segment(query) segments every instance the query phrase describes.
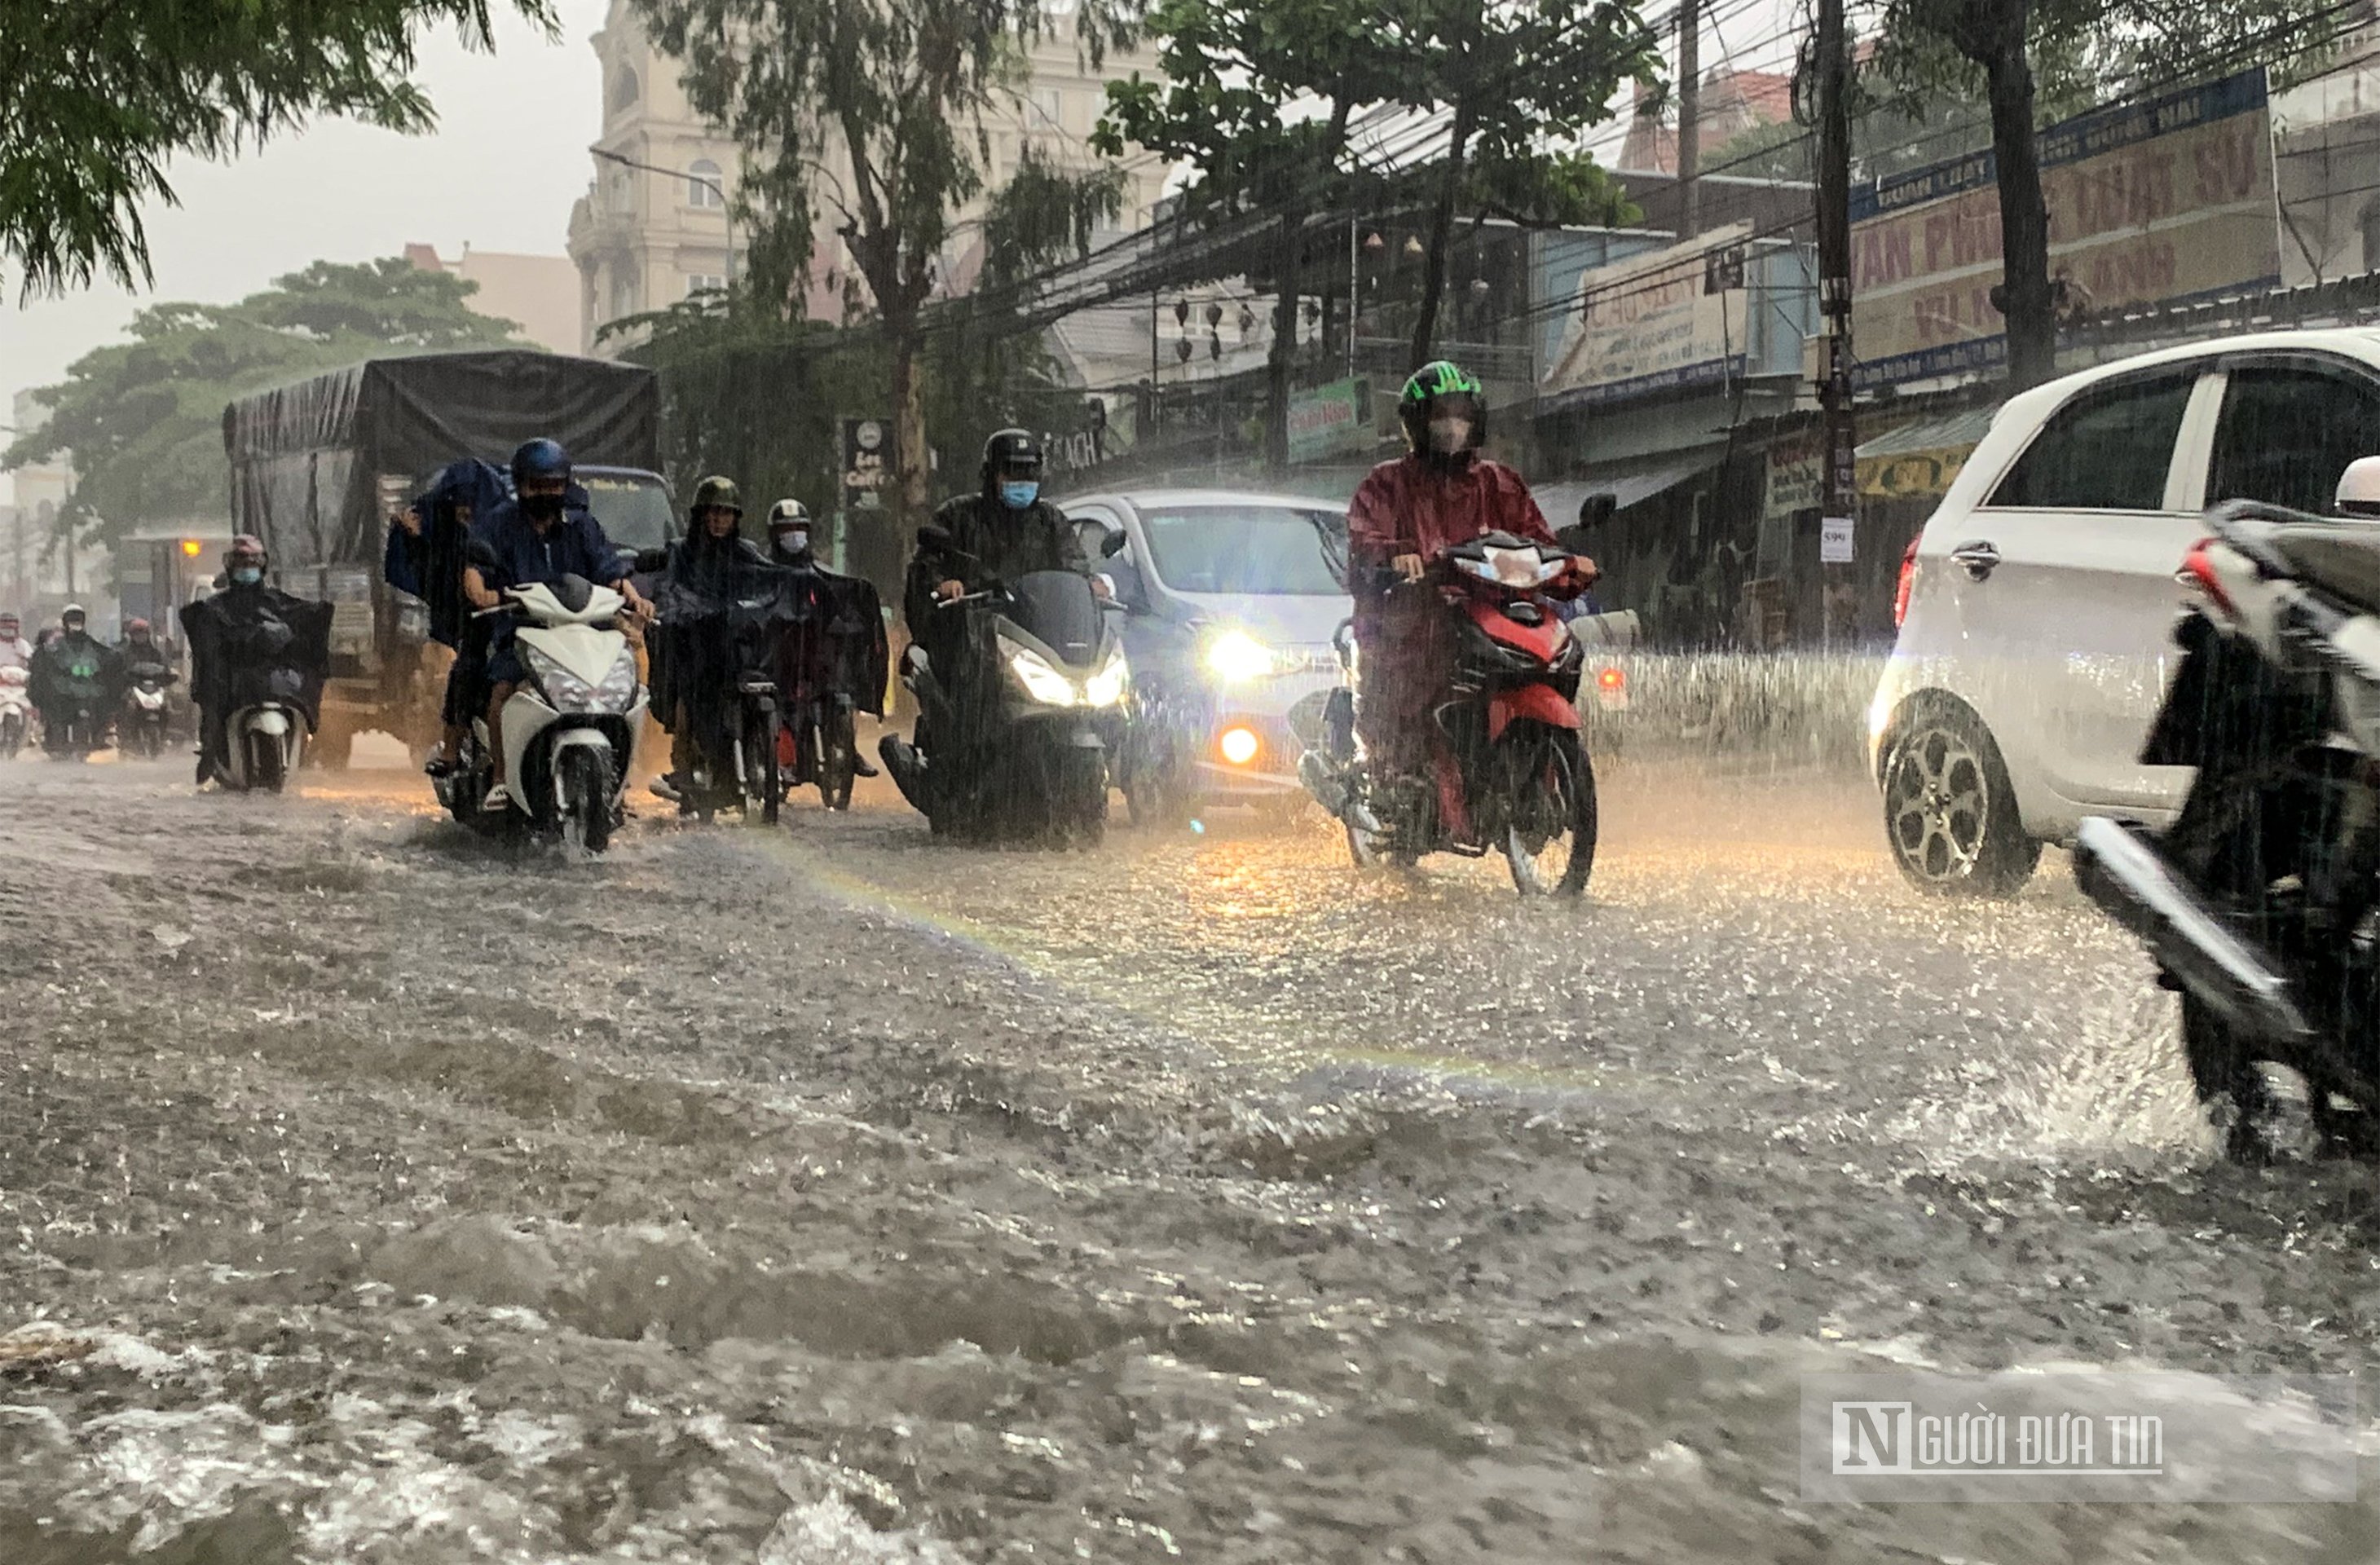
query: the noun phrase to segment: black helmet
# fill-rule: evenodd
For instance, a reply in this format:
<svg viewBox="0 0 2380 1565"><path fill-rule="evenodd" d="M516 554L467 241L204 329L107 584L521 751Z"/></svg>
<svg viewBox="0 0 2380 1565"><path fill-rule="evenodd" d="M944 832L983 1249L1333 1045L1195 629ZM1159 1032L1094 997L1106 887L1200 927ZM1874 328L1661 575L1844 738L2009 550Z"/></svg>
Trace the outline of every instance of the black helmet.
<svg viewBox="0 0 2380 1565"><path fill-rule="evenodd" d="M790 528L807 528L810 523L810 516L802 502L794 498L785 498L773 503L767 520L768 529L772 533Z"/></svg>
<svg viewBox="0 0 2380 1565"><path fill-rule="evenodd" d="M714 475L704 479L697 485L689 514L698 516L706 508L717 507L732 511L740 518L743 512L738 486L726 477Z"/></svg>
<svg viewBox="0 0 2380 1565"><path fill-rule="evenodd" d="M568 454L559 443L548 438L540 437L525 443L517 448L512 458L510 471L516 493L530 480L559 479L566 483L571 477L572 467Z"/></svg>
<svg viewBox="0 0 2380 1565"><path fill-rule="evenodd" d="M991 434L984 448L983 479L988 487L1007 479L1039 481L1043 475L1044 455L1040 440L1026 430L1009 427Z"/></svg>
<svg viewBox="0 0 2380 1565"><path fill-rule="evenodd" d="M1481 382L1450 361L1439 360L1424 365L1407 380L1399 398L1399 417L1409 448L1419 455L1454 461L1485 443L1488 405ZM1446 412L1457 412L1470 420L1470 433L1462 447L1451 452L1432 452L1428 426L1433 417Z"/></svg>

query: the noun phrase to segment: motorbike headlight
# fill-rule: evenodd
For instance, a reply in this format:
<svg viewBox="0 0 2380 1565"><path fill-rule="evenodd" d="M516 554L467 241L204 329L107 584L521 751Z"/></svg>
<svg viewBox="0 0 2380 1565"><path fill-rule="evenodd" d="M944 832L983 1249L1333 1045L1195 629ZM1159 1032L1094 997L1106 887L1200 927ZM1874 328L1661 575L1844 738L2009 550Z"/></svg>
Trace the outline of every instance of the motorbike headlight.
<svg viewBox="0 0 2380 1565"><path fill-rule="evenodd" d="M1032 699L1044 705L1058 707L1071 707L1076 704L1077 693L1072 681L1054 668L1038 652L1009 643L1003 643L1011 673Z"/></svg>
<svg viewBox="0 0 2380 1565"><path fill-rule="evenodd" d="M1083 683L1083 699L1087 706L1099 709L1114 707L1123 700L1129 685L1129 668L1123 650L1120 646L1112 649L1102 665Z"/></svg>
<svg viewBox="0 0 2380 1565"><path fill-rule="evenodd" d="M523 642L524 664L536 680L548 703L558 711L601 710L597 691L550 656Z"/></svg>
<svg viewBox="0 0 2380 1565"><path fill-rule="evenodd" d="M624 649L595 692L595 706L605 712L623 715L633 710L639 693L639 681L637 661L633 653Z"/></svg>
<svg viewBox="0 0 2380 1565"><path fill-rule="evenodd" d="M1226 683L1242 683L1268 677L1281 671L1282 661L1273 649L1244 629L1234 627L1222 630L1207 639L1202 661L1208 673Z"/></svg>

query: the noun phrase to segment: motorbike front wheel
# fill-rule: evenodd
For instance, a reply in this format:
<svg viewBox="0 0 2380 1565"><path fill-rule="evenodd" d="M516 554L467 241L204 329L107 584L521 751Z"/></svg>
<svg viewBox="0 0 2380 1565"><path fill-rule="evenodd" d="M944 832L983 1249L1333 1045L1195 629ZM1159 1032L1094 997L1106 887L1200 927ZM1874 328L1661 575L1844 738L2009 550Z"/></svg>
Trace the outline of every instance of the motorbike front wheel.
<svg viewBox="0 0 2380 1565"><path fill-rule="evenodd" d="M1516 741L1526 748L1507 774L1510 790L1504 851L1516 889L1524 895L1580 896L1591 876L1598 833L1598 803L1592 764L1574 732L1551 729L1539 736Z"/></svg>
<svg viewBox="0 0 2380 1565"><path fill-rule="evenodd" d="M25 740L25 723L21 717L13 712L4 717L0 717L0 759L14 760L18 754Z"/></svg>
<svg viewBox="0 0 2380 1565"><path fill-rule="evenodd" d="M252 731L242 736L248 749L247 779L249 789L277 794L283 791L285 783L285 751L279 736Z"/></svg>
<svg viewBox="0 0 2380 1565"><path fill-rule="evenodd" d="M604 746L578 744L565 747L560 759L561 834L565 853L572 856L601 855L608 849L613 825L612 802L615 790L614 769L609 750Z"/></svg>

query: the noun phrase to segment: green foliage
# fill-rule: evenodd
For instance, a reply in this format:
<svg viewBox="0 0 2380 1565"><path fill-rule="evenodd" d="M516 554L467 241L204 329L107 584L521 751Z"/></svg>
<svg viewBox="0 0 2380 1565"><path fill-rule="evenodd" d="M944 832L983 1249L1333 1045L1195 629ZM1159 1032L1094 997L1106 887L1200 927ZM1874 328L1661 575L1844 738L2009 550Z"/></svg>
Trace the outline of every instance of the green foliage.
<svg viewBox="0 0 2380 1565"><path fill-rule="evenodd" d="M79 285L103 273L129 287L146 284L150 268L140 203L174 198L165 165L176 153L223 159L322 114L347 115L388 128L418 134L435 123L431 103L411 80L415 38L425 26L452 25L475 45L491 43L492 0L13 0L0 27L0 279L14 269L23 294ZM521 15L552 30L552 0L507 0Z"/></svg>
<svg viewBox="0 0 2380 1565"><path fill-rule="evenodd" d="M109 543L140 524L221 514L230 483L221 431L224 407L235 395L372 357L491 346L505 342L515 326L471 312L465 302L476 285L394 258L356 265L317 263L228 307L169 302L140 310L128 328L132 341L99 347L74 363L66 381L35 394L52 413L43 427L19 437L0 460L12 467L71 450L79 477L76 491L58 526L79 536Z"/></svg>

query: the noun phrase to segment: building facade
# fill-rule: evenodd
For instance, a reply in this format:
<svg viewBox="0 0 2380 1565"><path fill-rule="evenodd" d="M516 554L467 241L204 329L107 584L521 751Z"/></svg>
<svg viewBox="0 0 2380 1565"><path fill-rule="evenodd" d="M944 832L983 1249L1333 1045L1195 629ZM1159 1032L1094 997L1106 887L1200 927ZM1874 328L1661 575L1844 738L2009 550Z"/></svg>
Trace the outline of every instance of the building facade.
<svg viewBox="0 0 2380 1565"><path fill-rule="evenodd" d="M739 165L739 150L694 111L680 82L681 66L652 44L625 0L614 0L605 24L591 41L602 67L603 115L592 180L572 212L567 249L576 269L581 351L611 352L599 334L610 321L662 309L728 283L735 268L730 205ZM1036 46L1020 103L988 115L987 193L1005 184L1028 143L1059 166L1089 167L1098 161L1087 143L1104 105L1104 83L1152 67L1148 55L1111 55L1096 70L1079 57L1071 39L1052 38ZM821 223L808 310L814 319L839 320L851 267L842 239ZM965 289L981 264L975 222L986 203L980 199L960 213L941 273L953 289ZM1130 160L1120 229L1145 225L1159 198L1167 169L1153 159ZM841 178L843 159L831 145L822 160L830 176ZM627 167L604 152L648 167Z"/></svg>
<svg viewBox="0 0 2380 1565"><path fill-rule="evenodd" d="M417 269L447 273L477 285L466 302L468 309L486 317L515 322L519 338L552 352L574 355L582 352L586 334L581 318L577 268L568 257L476 250L467 244L458 260L443 260L433 246L413 242L405 246L404 258Z"/></svg>

